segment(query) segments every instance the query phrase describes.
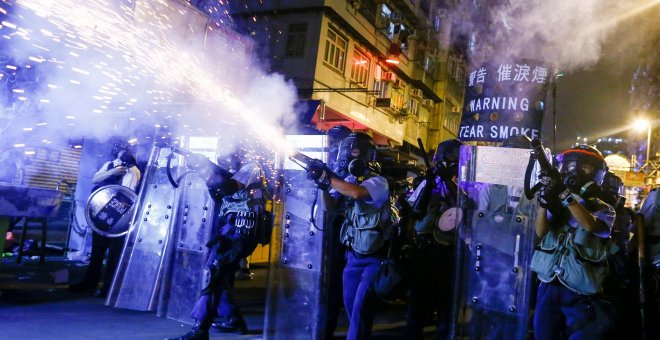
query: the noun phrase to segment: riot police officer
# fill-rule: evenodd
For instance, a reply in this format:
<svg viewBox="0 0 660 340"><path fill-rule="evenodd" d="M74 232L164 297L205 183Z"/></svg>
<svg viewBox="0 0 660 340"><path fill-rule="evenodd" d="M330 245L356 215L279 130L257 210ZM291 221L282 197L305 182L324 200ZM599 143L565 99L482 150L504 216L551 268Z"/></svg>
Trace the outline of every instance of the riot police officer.
<svg viewBox="0 0 660 340"><path fill-rule="evenodd" d="M199 172L205 179L211 195L220 205L218 221L211 240L206 245L211 248L203 275L204 288L191 313L195 321L191 330L178 339L208 339L208 332L212 325L221 332L243 334L247 333L247 327L239 308L233 299L232 292L234 285L235 273L239 268L240 260L251 254L257 246L265 204L262 169L257 163L247 162L234 174L218 166L203 169ZM220 321L213 322L217 316Z"/></svg>
<svg viewBox="0 0 660 340"><path fill-rule="evenodd" d="M324 322L325 334L326 339L332 338L337 325L337 321L342 304L342 271L345 265L345 258L346 248L340 241L340 234L341 226L344 221L343 209L345 206L342 196L337 192L333 190L333 196L338 200L336 209L331 222L331 245L328 256L329 264L328 281L329 283L326 313ZM343 178L348 175L344 170L339 168L336 163L341 141L351 133L350 129L342 125L337 125L328 130L327 134L329 141L329 168L333 169L334 173Z"/></svg>
<svg viewBox="0 0 660 340"><path fill-rule="evenodd" d="M595 197L606 171L606 167L602 154L595 148L585 145L581 145L566 151L558 156L559 165L558 172L546 169L541 172L540 177L545 186L536 194L539 205L535 226L537 235L541 240L532 258L531 269L536 272L541 282L538 291L533 326L536 339L556 339L564 337L572 339L601 339L612 321L610 312L598 298L604 280L608 272L607 257L610 247L610 235L615 215L613 208Z"/></svg>
<svg viewBox="0 0 660 340"><path fill-rule="evenodd" d="M447 335L451 304L452 278L454 263L453 259L454 247L455 229L447 228L439 229L438 222L443 214L450 208L457 206L457 188L456 179L458 172L459 149L463 143L456 139L449 139L438 144L433 160L435 167L427 170L425 178L418 186L408 200L412 207L412 217L417 220L414 225L415 235L415 249L411 263L413 267L410 273L410 301L404 338L409 339L417 339L422 338L422 332L426 321L432 318L436 312L436 338L443 338Z"/></svg>
<svg viewBox="0 0 660 340"><path fill-rule="evenodd" d="M319 188L325 190L332 189L343 197L344 207L342 208L344 219L340 232L340 240L346 247L346 265L343 272L343 300L349 321L347 339L364 339L369 338L375 312L376 297L373 282L380 268L380 264L386 254L386 245L391 234L391 213L389 201L389 189L387 180L373 171L376 154L374 142L369 135L362 133L352 133L341 141L337 158L336 169L338 173L347 173L344 179L330 171L326 165L320 162L313 163L308 169L308 178L314 181ZM329 195L324 199L332 199Z"/></svg>

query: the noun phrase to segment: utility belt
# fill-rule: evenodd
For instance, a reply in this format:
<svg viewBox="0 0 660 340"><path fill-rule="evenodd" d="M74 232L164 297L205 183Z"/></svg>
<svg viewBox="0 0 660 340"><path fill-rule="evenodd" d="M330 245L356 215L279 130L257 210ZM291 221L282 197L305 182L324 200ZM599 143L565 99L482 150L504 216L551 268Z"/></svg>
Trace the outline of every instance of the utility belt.
<svg viewBox="0 0 660 340"><path fill-rule="evenodd" d="M594 298L598 298L603 296L603 294L599 292L600 293L592 294L583 294L575 291L568 287L564 284L557 278L554 278L553 280L549 282L545 282L545 284L564 288L578 295L583 297Z"/></svg>
<svg viewBox="0 0 660 340"><path fill-rule="evenodd" d="M351 247L349 245L348 250L348 251L352 252L355 257L355 258L362 259L371 257L382 258L386 258L388 254L389 240L385 245L378 250L372 253L366 254L362 254L356 251Z"/></svg>

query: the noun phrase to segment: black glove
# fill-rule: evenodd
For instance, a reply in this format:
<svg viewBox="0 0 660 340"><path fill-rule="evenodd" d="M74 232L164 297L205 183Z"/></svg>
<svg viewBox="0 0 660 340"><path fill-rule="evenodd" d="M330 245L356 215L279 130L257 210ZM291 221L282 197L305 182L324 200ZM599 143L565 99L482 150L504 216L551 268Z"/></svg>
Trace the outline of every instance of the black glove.
<svg viewBox="0 0 660 340"><path fill-rule="evenodd" d="M562 199L571 194L570 192L559 176L550 175L542 172L539 177L540 181L544 186L537 192L537 199L541 207L544 208L556 211L560 210L562 206Z"/></svg>
<svg viewBox="0 0 660 340"><path fill-rule="evenodd" d="M307 178L313 180L317 187L323 190L327 190L330 186L331 179L332 173L328 168L321 160L315 160L309 164L307 171Z"/></svg>
<svg viewBox="0 0 660 340"><path fill-rule="evenodd" d="M438 166L434 172L434 175L436 175L440 177L445 181L453 179L453 177L457 175L457 164L453 163L452 164L446 165L442 165Z"/></svg>

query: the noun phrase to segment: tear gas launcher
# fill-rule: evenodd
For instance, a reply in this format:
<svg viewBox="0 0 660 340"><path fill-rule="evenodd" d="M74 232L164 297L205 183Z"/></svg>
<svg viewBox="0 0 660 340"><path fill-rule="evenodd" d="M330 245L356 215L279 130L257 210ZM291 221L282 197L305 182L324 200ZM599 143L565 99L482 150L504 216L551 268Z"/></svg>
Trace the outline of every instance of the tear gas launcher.
<svg viewBox="0 0 660 340"><path fill-rule="evenodd" d="M195 173L204 179L211 195L217 199L232 194L238 190L238 183L231 178L233 174L214 163L202 155L176 146L171 146L171 153L168 157L167 166L167 172L168 178L173 187L178 188L181 179L188 174ZM190 169L184 173L175 181L171 173L171 162L175 154L181 155L186 158L186 166Z"/></svg>

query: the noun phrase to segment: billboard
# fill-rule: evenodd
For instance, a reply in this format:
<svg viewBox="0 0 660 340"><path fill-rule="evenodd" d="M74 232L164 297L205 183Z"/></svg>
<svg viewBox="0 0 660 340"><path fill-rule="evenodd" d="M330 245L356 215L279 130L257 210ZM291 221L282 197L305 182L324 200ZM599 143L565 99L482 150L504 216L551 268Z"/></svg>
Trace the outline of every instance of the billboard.
<svg viewBox="0 0 660 340"><path fill-rule="evenodd" d="M531 138L540 138L543 115L545 108L546 91L549 78L548 68L538 61L528 60L519 61L489 62L478 65L470 69L465 96L464 106L458 138L463 141L500 142L513 135L524 134Z"/></svg>

